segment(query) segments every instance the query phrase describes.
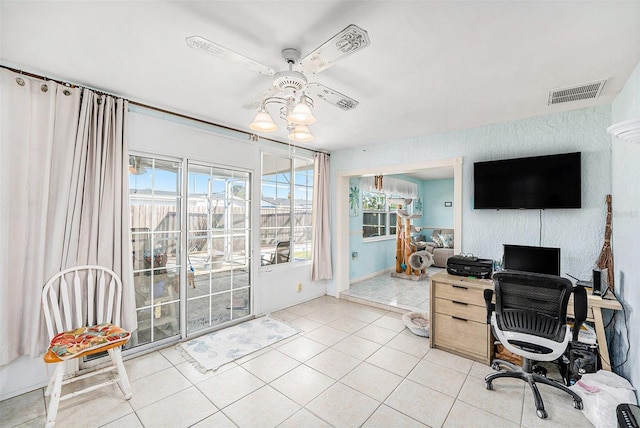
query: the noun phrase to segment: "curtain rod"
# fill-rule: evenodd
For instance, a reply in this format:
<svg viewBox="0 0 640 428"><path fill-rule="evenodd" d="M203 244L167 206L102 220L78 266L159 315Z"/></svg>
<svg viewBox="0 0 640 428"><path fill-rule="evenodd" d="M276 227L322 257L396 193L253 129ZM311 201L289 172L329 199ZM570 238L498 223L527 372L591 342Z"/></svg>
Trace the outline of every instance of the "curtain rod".
<svg viewBox="0 0 640 428"><path fill-rule="evenodd" d="M173 115L181 118L195 121L200 123L225 129L247 135L253 141L260 139L288 146L291 144L273 139L259 136L255 134L227 126L218 124L202 119L193 117L179 113L131 100L125 97L98 89L86 86L75 84L61 80L51 78L0 64L0 67L19 74L34 78L45 80L52 81L67 87L74 88L81 88L90 90L96 92L101 95L108 95L127 100L131 104L163 113ZM308 148L298 147L316 153L324 153L330 156L330 153L322 152L323 151Z"/></svg>

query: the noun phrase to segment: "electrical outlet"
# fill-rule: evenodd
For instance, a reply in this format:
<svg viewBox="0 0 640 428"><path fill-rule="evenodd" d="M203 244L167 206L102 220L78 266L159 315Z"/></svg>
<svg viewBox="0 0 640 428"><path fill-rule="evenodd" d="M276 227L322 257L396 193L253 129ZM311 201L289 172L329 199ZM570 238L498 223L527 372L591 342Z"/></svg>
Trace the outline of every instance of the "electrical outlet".
<svg viewBox="0 0 640 428"><path fill-rule="evenodd" d="M302 283L298 283L297 286L297 292L301 292L302 290Z"/></svg>

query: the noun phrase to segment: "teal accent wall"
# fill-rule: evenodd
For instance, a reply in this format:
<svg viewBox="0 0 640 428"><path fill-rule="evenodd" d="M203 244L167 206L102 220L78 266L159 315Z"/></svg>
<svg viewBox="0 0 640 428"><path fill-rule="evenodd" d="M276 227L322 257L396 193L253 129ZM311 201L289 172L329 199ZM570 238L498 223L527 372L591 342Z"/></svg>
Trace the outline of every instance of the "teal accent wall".
<svg viewBox="0 0 640 428"><path fill-rule="evenodd" d="M423 209L422 225L426 227L445 228L453 228L454 224L454 212L453 205L450 207L445 207L445 202L449 202L453 203L454 189L454 181L452 177L446 179L428 180L422 181Z"/></svg>

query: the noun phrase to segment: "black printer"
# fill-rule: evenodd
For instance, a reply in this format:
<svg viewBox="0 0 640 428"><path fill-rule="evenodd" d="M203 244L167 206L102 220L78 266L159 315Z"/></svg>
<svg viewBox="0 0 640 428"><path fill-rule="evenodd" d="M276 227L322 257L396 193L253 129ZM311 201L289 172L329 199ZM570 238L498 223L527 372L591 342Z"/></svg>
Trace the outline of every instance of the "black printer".
<svg viewBox="0 0 640 428"><path fill-rule="evenodd" d="M491 278L493 270L493 261L489 259L483 259L472 256L453 255L447 259L447 272L452 275L465 276L470 276L478 278Z"/></svg>

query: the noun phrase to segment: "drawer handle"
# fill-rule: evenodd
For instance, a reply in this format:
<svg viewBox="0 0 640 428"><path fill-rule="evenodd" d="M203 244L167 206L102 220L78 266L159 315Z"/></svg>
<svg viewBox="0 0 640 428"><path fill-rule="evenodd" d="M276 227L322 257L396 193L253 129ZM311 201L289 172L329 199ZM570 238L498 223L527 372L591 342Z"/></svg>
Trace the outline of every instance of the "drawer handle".
<svg viewBox="0 0 640 428"><path fill-rule="evenodd" d="M452 303L454 304L468 306L468 304L467 303L453 300Z"/></svg>
<svg viewBox="0 0 640 428"><path fill-rule="evenodd" d="M467 290L469 288L465 286L455 285L453 285L451 286L455 288Z"/></svg>
<svg viewBox="0 0 640 428"><path fill-rule="evenodd" d="M466 322L469 320L462 318L455 316L450 316L454 319Z"/></svg>

